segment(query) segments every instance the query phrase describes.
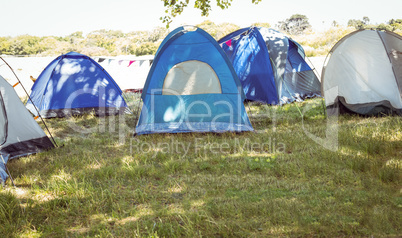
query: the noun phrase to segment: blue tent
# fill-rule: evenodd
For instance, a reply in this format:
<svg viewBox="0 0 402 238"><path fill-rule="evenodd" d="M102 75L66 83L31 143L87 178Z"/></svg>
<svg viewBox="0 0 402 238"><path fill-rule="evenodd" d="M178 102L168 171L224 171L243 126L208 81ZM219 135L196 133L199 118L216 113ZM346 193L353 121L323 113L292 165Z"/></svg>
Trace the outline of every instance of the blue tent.
<svg viewBox="0 0 402 238"><path fill-rule="evenodd" d="M291 102L297 100L302 100L307 97L320 96L321 84L311 68L305 61L305 56L303 48L295 41L279 32L272 29L255 27L250 27L237 30L222 38L218 42L221 46L231 61L243 87L247 99L275 105Z"/></svg>
<svg viewBox="0 0 402 238"><path fill-rule="evenodd" d="M149 73L142 94L143 105L136 129L136 134L163 133L199 132L249 131L253 130L243 104L244 96L241 85L231 64L223 51L214 39L202 29L188 30L183 27L179 27L170 33L160 45Z"/></svg>
<svg viewBox="0 0 402 238"><path fill-rule="evenodd" d="M30 96L34 104L38 109L42 117L48 118L51 117L62 117L70 115L78 115L87 112L93 111L99 116L122 113L128 108L122 96L122 91L111 77L99 64L89 57L75 52L71 52L58 57L49 64L42 72L32 87L32 91ZM26 106L34 115L37 115L37 111L29 100Z"/></svg>

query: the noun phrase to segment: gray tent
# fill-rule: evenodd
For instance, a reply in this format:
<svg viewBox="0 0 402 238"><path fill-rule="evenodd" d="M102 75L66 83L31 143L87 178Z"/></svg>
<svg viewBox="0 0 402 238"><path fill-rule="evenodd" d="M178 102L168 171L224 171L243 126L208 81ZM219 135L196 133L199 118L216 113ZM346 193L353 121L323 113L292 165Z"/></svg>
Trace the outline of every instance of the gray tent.
<svg viewBox="0 0 402 238"><path fill-rule="evenodd" d="M330 50L328 60L324 64L321 82L322 90L326 103L328 114L343 113L355 113L363 115L394 114L402 115L402 36L388 31L360 30L352 33L344 37Z"/></svg>
<svg viewBox="0 0 402 238"><path fill-rule="evenodd" d="M53 144L25 107L11 85L0 75L0 182L4 183L7 178L6 167L7 160L35 153L55 146Z"/></svg>

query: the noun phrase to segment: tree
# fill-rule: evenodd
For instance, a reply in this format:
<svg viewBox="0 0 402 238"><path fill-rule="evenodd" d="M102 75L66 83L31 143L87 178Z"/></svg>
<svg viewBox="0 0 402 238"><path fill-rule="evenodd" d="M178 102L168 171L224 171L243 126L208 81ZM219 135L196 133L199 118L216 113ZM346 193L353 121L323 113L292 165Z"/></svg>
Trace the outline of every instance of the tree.
<svg viewBox="0 0 402 238"><path fill-rule="evenodd" d="M43 51L39 44L40 40L41 40L40 37L27 35L22 35L20 36L14 37L11 41L9 53L15 55L34 55L39 53Z"/></svg>
<svg viewBox="0 0 402 238"><path fill-rule="evenodd" d="M377 25L376 29L379 30L385 31L384 30L392 31L392 26L382 23L378 25Z"/></svg>
<svg viewBox="0 0 402 238"><path fill-rule="evenodd" d="M364 29L365 25L363 21L355 19L350 19L347 24L349 26L353 27L358 30L360 29Z"/></svg>
<svg viewBox="0 0 402 238"><path fill-rule="evenodd" d="M391 28L391 31L400 30L402 31L402 19L390 19L388 23Z"/></svg>
<svg viewBox="0 0 402 238"><path fill-rule="evenodd" d="M10 39L9 37L0 37L0 55L3 54L10 54L10 48L11 44Z"/></svg>
<svg viewBox="0 0 402 238"><path fill-rule="evenodd" d="M141 44L139 47L135 48L135 54L136 56L147 55L154 55L156 52L158 48L158 45L154 43L150 42L146 42L148 43Z"/></svg>
<svg viewBox="0 0 402 238"><path fill-rule="evenodd" d="M240 28L239 27L239 26L229 23L222 23L217 25L213 22L208 20L206 20L201 23L196 25L197 27L201 28L207 32L216 40L217 40L226 35Z"/></svg>
<svg viewBox="0 0 402 238"><path fill-rule="evenodd" d="M116 50L115 39L118 38L122 37L125 35L120 31L114 31L102 29L101 30L93 31L88 34L85 42L88 47L98 47L106 49L110 54Z"/></svg>
<svg viewBox="0 0 402 238"><path fill-rule="evenodd" d="M348 22L348 26L354 27L354 28L358 30L362 29L365 29L368 25L370 21L370 19L366 16L365 16L361 19L363 20L355 19L350 19Z"/></svg>
<svg viewBox="0 0 402 238"><path fill-rule="evenodd" d="M150 32L148 37L148 41L152 42L156 42L160 40L162 40L167 36L168 32L166 28L160 27L156 27Z"/></svg>
<svg viewBox="0 0 402 238"><path fill-rule="evenodd" d="M201 28L207 32L213 37L216 39L216 37L218 29L217 25L213 22L209 20L206 20L201 23L195 26Z"/></svg>
<svg viewBox="0 0 402 238"><path fill-rule="evenodd" d="M367 16L364 16L363 19L364 24L367 25L369 24L370 20Z"/></svg>
<svg viewBox="0 0 402 238"><path fill-rule="evenodd" d="M78 38L83 39L84 37L83 36L83 32L81 31L77 31L73 33L68 36L70 38Z"/></svg>
<svg viewBox="0 0 402 238"><path fill-rule="evenodd" d="M166 27L169 28L169 24L172 22L172 18L176 17L176 16L181 14L188 5L189 4L189 0L162 0L166 9L165 11L166 15L160 18L161 21L166 24ZM201 10L201 16L208 16L210 11L211 11L211 0L195 0L194 4L194 8ZM231 2L234 0L214 0L216 1L216 5L222 9L226 9L231 6ZM251 0L252 4L257 4L263 0Z"/></svg>
<svg viewBox="0 0 402 238"><path fill-rule="evenodd" d="M299 14L295 14L290 17L290 18L283 21L278 22L278 28L292 35L297 35L303 33L303 31L311 27L310 23L308 22L308 18L304 15Z"/></svg>
<svg viewBox="0 0 402 238"><path fill-rule="evenodd" d="M222 23L217 26L217 30L216 34L215 39L218 40L224 36L240 28L238 25L231 23Z"/></svg>

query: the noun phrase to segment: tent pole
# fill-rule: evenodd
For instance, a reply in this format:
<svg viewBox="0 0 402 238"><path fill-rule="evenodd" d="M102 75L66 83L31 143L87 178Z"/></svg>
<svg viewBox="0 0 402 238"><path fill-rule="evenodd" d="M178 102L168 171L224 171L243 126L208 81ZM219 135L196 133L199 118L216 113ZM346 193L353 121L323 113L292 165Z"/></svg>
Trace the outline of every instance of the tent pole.
<svg viewBox="0 0 402 238"><path fill-rule="evenodd" d="M137 107L135 113L135 119L136 123L134 124L137 124L139 119L139 118L138 114L140 105L142 98L140 94L140 98L139 98ZM134 136L136 136L136 133L134 128Z"/></svg>
<svg viewBox="0 0 402 238"><path fill-rule="evenodd" d="M321 76L319 72L317 70L315 66L316 65L313 65L310 59L308 58L310 57L305 57L305 59L307 59L310 64L310 65L314 67L313 69L313 73L314 71L317 77L318 76L319 81L321 82Z"/></svg>
<svg viewBox="0 0 402 238"><path fill-rule="evenodd" d="M4 155L0 154L1 157L4 165L6 169L6 173L7 172L9 176L13 186L16 187L13 180L10 172L7 166L3 156Z"/></svg>
<svg viewBox="0 0 402 238"><path fill-rule="evenodd" d="M39 111L33 102L30 96L23 85L14 71L10 65L1 57L0 58L10 69L21 85L24 91L28 97L28 98L33 105L45 127L49 134L55 146L58 147L58 146L50 131L47 126L39 112Z"/></svg>

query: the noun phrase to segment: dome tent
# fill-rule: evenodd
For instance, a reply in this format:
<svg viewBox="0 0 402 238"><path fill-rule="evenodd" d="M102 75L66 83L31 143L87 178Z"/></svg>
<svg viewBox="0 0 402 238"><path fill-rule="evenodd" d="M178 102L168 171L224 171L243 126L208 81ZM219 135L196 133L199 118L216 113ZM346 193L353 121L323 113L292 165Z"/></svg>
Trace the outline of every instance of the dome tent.
<svg viewBox="0 0 402 238"><path fill-rule="evenodd" d="M206 32L200 28L192 29L180 27L171 32L164 40L156 53L154 61L147 78L142 94L143 105L136 129L136 134L163 133L199 132L249 131L253 130L243 104L244 95L241 89L241 85L232 67L225 54L213 38Z"/></svg>
<svg viewBox="0 0 402 238"><path fill-rule="evenodd" d="M320 96L320 83L313 71L306 62L303 48L294 40L275 30L269 28L257 27L250 27L237 30L220 39L218 42L230 59L243 87L247 99L275 105L291 102L297 100L302 100L307 97Z"/></svg>
<svg viewBox="0 0 402 238"><path fill-rule="evenodd" d="M62 117L72 115L79 115L86 112L95 111L97 116L112 115L122 113L127 109L121 90L110 75L97 63L89 57L75 52L70 52L56 58L44 69L35 82L32 88L31 97L33 104L29 101L26 106L34 115L38 115L33 105L37 107L40 113L44 118L55 117Z"/></svg>
<svg viewBox="0 0 402 238"><path fill-rule="evenodd" d="M402 37L395 33L387 31L365 30L360 30L351 33L341 39L330 51L328 55L322 71L322 90L325 100L328 114L345 113L355 113L363 115L394 114L402 115Z"/></svg>
<svg viewBox="0 0 402 238"><path fill-rule="evenodd" d="M0 155L0 182L4 183L8 176L6 172L6 165L8 160L46 150L54 147L54 145L24 106L11 85L0 75Z"/></svg>

